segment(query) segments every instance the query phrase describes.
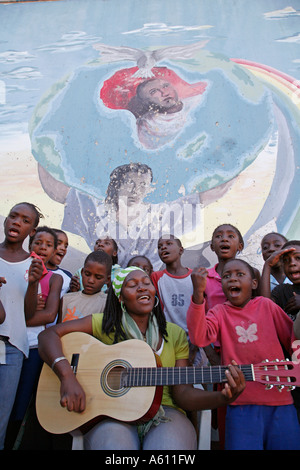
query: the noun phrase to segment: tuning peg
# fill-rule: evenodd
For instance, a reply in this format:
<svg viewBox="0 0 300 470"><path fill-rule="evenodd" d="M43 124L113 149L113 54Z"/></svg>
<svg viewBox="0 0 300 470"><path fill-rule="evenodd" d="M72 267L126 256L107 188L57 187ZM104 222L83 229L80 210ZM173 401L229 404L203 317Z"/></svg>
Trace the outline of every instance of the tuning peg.
<svg viewBox="0 0 300 470"><path fill-rule="evenodd" d="M287 391L293 391L296 387L292 385L293 386L288 386L287 389Z"/></svg>
<svg viewBox="0 0 300 470"><path fill-rule="evenodd" d="M271 390L269 389L273 388L273 385L267 385L266 388L266 390ZM269 361L270 360L266 359L262 362L264 363L268 363ZM267 381L269 381L269 376L267 375L265 379ZM264 366L264 370L267 371L268 369L268 367L266 366Z"/></svg>
<svg viewBox="0 0 300 470"><path fill-rule="evenodd" d="M284 386L283 385L279 385L277 386L276 386L279 392L281 392L284 388Z"/></svg>

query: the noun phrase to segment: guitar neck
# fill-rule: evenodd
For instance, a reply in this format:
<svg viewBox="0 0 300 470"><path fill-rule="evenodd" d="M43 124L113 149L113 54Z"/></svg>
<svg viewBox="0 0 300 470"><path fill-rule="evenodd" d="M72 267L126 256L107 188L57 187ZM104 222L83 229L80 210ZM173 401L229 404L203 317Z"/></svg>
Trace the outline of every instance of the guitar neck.
<svg viewBox="0 0 300 470"><path fill-rule="evenodd" d="M122 386L127 387L160 386L168 385L191 384L209 384L225 382L227 381L225 372L229 368L225 366L204 366L202 367L171 367L145 368L141 367L135 368L128 368L122 374ZM246 381L253 381L254 379L252 365L241 365L239 367L244 374Z"/></svg>

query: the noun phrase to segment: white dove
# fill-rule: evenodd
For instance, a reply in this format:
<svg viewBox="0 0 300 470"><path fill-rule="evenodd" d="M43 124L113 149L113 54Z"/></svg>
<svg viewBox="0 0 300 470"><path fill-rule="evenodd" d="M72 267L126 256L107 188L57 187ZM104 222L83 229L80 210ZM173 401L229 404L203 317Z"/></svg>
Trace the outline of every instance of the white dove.
<svg viewBox="0 0 300 470"><path fill-rule="evenodd" d="M159 61L166 59L173 59L182 60L192 58L197 51L205 46L208 40L204 40L193 44L182 46L176 46L164 47L151 51L146 51L134 48L123 46L111 46L99 43L92 46L100 52L102 56L109 56L110 62L123 61L135 61L138 67L138 71L132 76L143 78L150 78L154 76L152 69Z"/></svg>

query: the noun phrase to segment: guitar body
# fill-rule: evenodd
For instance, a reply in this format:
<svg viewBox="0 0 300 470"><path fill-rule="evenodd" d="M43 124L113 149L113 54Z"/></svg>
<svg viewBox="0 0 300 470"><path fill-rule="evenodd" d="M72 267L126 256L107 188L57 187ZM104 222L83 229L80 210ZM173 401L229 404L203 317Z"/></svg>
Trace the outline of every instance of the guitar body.
<svg viewBox="0 0 300 470"><path fill-rule="evenodd" d="M162 393L162 387L120 387L119 381L120 370L130 367L138 367L141 363L145 367L157 367L156 356L147 344L139 340L130 340L114 345L105 345L90 335L84 333L74 332L62 337L63 353L71 364L73 354L79 354L79 359L76 376L86 395L86 409L83 413L70 412L60 405L60 380L48 365L44 364L41 373L37 390L36 407L37 416L41 426L49 432L55 434L67 433L101 417L106 416L122 421L131 422L142 420L146 421L155 415L160 405Z"/></svg>

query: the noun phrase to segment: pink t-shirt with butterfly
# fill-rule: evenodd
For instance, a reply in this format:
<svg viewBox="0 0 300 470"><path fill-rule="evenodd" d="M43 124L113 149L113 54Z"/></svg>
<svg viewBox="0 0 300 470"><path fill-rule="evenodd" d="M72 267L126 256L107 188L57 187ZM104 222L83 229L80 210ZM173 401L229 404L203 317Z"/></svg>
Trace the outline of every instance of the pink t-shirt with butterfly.
<svg viewBox="0 0 300 470"><path fill-rule="evenodd" d="M272 360L285 360L282 345L288 352L292 352L291 345L295 338L293 332L293 322L277 304L264 297L256 297L248 302L244 308L236 307L227 301L223 304L216 305L205 314L205 302L199 305L191 302L187 314L187 324L190 338L192 343L200 347L204 347L219 340L221 347L221 363L225 365L230 364L233 359L239 364L257 364L267 359ZM281 405L293 403L291 395L286 388L280 393L275 387L271 390L266 390L262 384L257 382L247 382L245 390L233 404Z"/></svg>

